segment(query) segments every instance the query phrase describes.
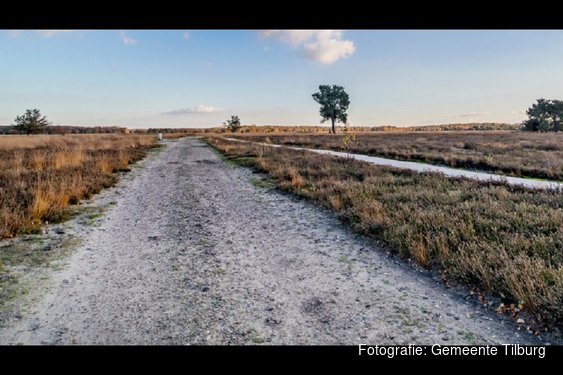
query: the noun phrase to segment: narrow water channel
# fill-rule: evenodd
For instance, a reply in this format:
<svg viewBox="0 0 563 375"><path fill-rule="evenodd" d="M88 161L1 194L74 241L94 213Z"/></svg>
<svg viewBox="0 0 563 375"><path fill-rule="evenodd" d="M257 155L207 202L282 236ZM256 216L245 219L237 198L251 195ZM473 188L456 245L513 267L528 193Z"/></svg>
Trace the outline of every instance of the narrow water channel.
<svg viewBox="0 0 563 375"><path fill-rule="evenodd" d="M543 189L559 189L563 192L563 183L555 181L521 178L495 174L446 167L423 163L403 161L378 157L359 154L351 154L329 150L304 148L300 147L279 145L253 142L249 142L265 146L276 147L283 147L298 150L302 150L341 157L349 157L358 160L378 165L383 165L412 170L420 172L438 172L450 177L464 177L477 180L487 181L491 180L508 182L507 184L524 186L528 188ZM230 138L225 138L228 140L248 143L248 141Z"/></svg>

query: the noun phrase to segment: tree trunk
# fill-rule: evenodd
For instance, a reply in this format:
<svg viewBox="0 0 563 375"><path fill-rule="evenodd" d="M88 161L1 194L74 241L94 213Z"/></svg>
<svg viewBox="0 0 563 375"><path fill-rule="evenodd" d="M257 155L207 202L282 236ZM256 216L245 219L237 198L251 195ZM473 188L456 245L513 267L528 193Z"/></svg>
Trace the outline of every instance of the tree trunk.
<svg viewBox="0 0 563 375"><path fill-rule="evenodd" d="M331 118L332 124L332 134L335 134L335 119L333 118Z"/></svg>

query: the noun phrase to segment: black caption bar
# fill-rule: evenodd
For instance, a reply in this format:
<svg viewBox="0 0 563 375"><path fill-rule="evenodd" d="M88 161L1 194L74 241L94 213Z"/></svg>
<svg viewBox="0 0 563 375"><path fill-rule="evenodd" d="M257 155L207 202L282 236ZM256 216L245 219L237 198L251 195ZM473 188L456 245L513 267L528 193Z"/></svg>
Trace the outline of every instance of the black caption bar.
<svg viewBox="0 0 563 375"><path fill-rule="evenodd" d="M359 356L374 356L391 358L400 357L432 356L439 357L443 356L466 357L475 357L496 356L509 357L513 356L518 357L530 357L542 359L546 357L546 346L527 346L516 344L507 344L495 346L488 345L482 346L456 346L444 345L420 346L411 344L407 346L384 346L360 344L357 352Z"/></svg>

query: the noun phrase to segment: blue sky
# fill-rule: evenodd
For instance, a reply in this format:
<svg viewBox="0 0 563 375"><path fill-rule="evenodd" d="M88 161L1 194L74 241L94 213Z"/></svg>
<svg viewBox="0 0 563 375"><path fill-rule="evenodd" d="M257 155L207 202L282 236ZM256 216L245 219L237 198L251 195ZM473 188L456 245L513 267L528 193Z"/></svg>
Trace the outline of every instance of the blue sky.
<svg viewBox="0 0 563 375"><path fill-rule="evenodd" d="M219 125L232 114L238 114L244 124L319 124L318 107L311 97L320 84L339 84L345 87L351 98L349 121L351 125L412 125L490 121L515 123L525 118L525 110L538 98L563 99L563 31L487 30L460 31L432 30L286 30L282 31L226 30L42 30L6 31L0 31L0 124L9 124L28 108L38 108L55 124L92 125L120 125L130 127L206 127Z"/></svg>

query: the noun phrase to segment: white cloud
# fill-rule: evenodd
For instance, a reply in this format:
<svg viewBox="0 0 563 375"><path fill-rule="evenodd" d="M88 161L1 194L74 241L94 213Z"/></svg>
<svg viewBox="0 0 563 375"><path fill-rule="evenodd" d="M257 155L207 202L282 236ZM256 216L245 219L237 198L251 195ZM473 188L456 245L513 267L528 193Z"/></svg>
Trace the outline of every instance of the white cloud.
<svg viewBox="0 0 563 375"><path fill-rule="evenodd" d="M188 40L190 37L189 31L188 33L187 31L182 34L182 35L185 40Z"/></svg>
<svg viewBox="0 0 563 375"><path fill-rule="evenodd" d="M209 113L220 112L221 110L222 109L211 106L201 105L201 104L194 107L194 113Z"/></svg>
<svg viewBox="0 0 563 375"><path fill-rule="evenodd" d="M468 112L470 113L460 114L459 117L475 117L488 115L491 113L489 112Z"/></svg>
<svg viewBox="0 0 563 375"><path fill-rule="evenodd" d="M201 105L198 105L193 108L187 108L175 110L167 112L163 112L162 115L178 115L199 114L223 112L221 108L199 104Z"/></svg>
<svg viewBox="0 0 563 375"><path fill-rule="evenodd" d="M50 38L54 36L72 32L74 30L37 30L37 33L42 36L46 38Z"/></svg>
<svg viewBox="0 0 563 375"><path fill-rule="evenodd" d="M125 32L121 30L120 35L121 39L124 45L135 45L137 44L137 40L131 37L127 36Z"/></svg>
<svg viewBox="0 0 563 375"><path fill-rule="evenodd" d="M265 30L258 33L265 38L274 38L284 43L286 43L300 50L304 56L311 60L326 64L330 64L342 58L347 58L355 52L356 48L353 41L343 39L343 31L339 30Z"/></svg>
<svg viewBox="0 0 563 375"><path fill-rule="evenodd" d="M340 36L326 35L321 35L316 41L304 44L304 52L309 59L326 64L330 64L341 58L346 58L352 55L355 51L355 47L353 42L349 40L342 40Z"/></svg>
<svg viewBox="0 0 563 375"><path fill-rule="evenodd" d="M275 38L283 42L291 44L296 46L308 40L312 39L315 35L322 31L314 30L264 30L259 32L260 35L266 38Z"/></svg>

